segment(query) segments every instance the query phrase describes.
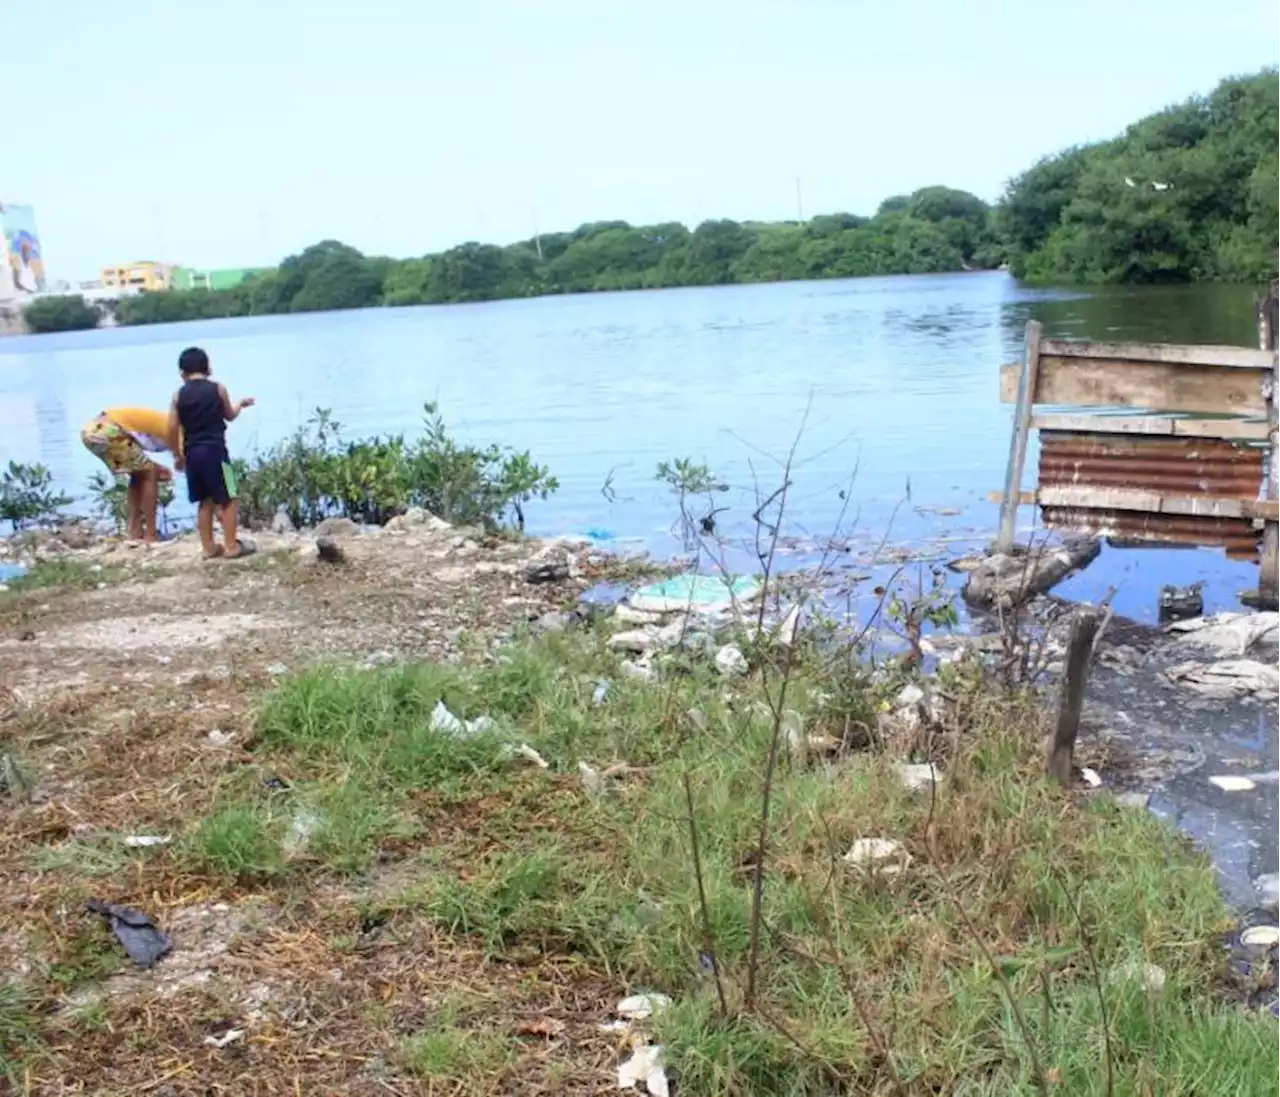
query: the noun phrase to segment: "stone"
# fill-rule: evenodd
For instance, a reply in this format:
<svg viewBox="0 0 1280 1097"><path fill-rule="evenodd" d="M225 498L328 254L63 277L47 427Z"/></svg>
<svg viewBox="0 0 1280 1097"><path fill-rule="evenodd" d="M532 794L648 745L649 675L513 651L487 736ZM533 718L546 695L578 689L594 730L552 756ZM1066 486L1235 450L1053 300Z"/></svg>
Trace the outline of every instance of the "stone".
<svg viewBox="0 0 1280 1097"><path fill-rule="evenodd" d="M962 590L964 600L975 607L987 609L1010 609L1046 592L1069 575L1092 562L1101 552L1101 541L1093 538L1073 538L1057 546L1045 546L1032 553L1024 546L1019 546L1011 553L993 553L979 566L970 571Z"/></svg>
<svg viewBox="0 0 1280 1097"><path fill-rule="evenodd" d="M736 645L726 643L715 655L715 668L724 676L741 676L747 674L749 670L749 664L743 653Z"/></svg>
<svg viewBox="0 0 1280 1097"><path fill-rule="evenodd" d="M1114 795L1115 802L1120 806L1129 809L1144 810L1148 808L1151 798L1151 793L1139 791L1130 791Z"/></svg>
<svg viewBox="0 0 1280 1097"><path fill-rule="evenodd" d="M296 528L292 520L286 512L282 510L276 513L270 524L270 531L278 535L288 535L296 532Z"/></svg>
<svg viewBox="0 0 1280 1097"><path fill-rule="evenodd" d="M1280 873L1269 873L1257 877L1253 882L1254 887L1260 906L1268 909L1275 908L1280 904Z"/></svg>
<svg viewBox="0 0 1280 1097"><path fill-rule="evenodd" d="M899 779L908 791L918 791L927 789L931 786L935 786L943 780L943 776L932 763L896 763L895 770Z"/></svg>
<svg viewBox="0 0 1280 1097"><path fill-rule="evenodd" d="M847 864L860 869L877 871L884 875L894 875L902 871L911 861L910 855L897 840L872 836L872 838L858 838L843 859Z"/></svg>
<svg viewBox="0 0 1280 1097"><path fill-rule="evenodd" d="M624 602L618 604L614 611L614 617L620 624L645 625L659 625L662 620L662 614L638 610Z"/></svg>
<svg viewBox="0 0 1280 1097"><path fill-rule="evenodd" d="M344 538L359 535L359 527L351 518L339 517L332 517L324 520L316 526L313 532L317 538Z"/></svg>
<svg viewBox="0 0 1280 1097"><path fill-rule="evenodd" d="M529 584L538 584L563 581L570 577L570 568L567 561L557 561L539 562L535 561L526 566L523 577Z"/></svg>
<svg viewBox="0 0 1280 1097"><path fill-rule="evenodd" d="M913 683L908 683L899 693L895 699L895 708L904 709L919 705L925 699L925 693L919 686Z"/></svg>
<svg viewBox="0 0 1280 1097"><path fill-rule="evenodd" d="M315 545L318 558L325 563L338 564L344 563L346 559L345 552L338 540L331 536L322 536L317 538Z"/></svg>
<svg viewBox="0 0 1280 1097"><path fill-rule="evenodd" d="M651 653L658 645L657 633L641 629L636 629L619 632L610 637L607 644L611 651L626 651L644 655Z"/></svg>

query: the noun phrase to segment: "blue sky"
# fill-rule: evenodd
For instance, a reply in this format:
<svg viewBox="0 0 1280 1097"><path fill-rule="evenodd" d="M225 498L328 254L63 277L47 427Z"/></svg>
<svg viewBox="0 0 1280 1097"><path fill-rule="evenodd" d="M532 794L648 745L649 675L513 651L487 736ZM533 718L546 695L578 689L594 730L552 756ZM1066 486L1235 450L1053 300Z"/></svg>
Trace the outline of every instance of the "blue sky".
<svg viewBox="0 0 1280 1097"><path fill-rule="evenodd" d="M1006 180L1046 152L1112 135L1143 114L1213 86L1219 78L1276 63L1280 27L1275 0L874 0L450 0L0 0L7 138L0 160L0 200L35 204L50 277L84 278L108 263L158 257L198 266L262 265L328 236L373 253L418 255L470 239L502 242L605 217L650 221L794 217L800 177L805 212L871 212L886 195L944 182L994 200Z"/></svg>

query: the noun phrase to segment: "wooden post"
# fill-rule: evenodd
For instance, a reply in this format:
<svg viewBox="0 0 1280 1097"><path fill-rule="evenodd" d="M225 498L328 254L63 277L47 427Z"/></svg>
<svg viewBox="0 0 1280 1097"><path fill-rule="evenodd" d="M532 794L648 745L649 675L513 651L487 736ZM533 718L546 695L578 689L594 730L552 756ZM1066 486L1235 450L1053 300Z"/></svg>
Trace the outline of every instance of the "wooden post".
<svg viewBox="0 0 1280 1097"><path fill-rule="evenodd" d="M1050 777L1068 787L1073 783L1073 755L1083 703L1089 667L1092 658L1094 643L1102 618L1097 607L1083 606L1077 610L1071 624L1067 646L1057 722L1050 746L1047 762L1047 772Z"/></svg>
<svg viewBox="0 0 1280 1097"><path fill-rule="evenodd" d="M1261 551L1257 601L1260 608L1276 609L1280 598L1280 532L1275 521L1267 521L1264 526ZM1280 498L1280 437L1277 414L1277 386L1280 382L1274 363L1266 392L1268 423L1268 453L1266 463L1267 474L1264 489L1265 498L1269 500ZM1277 347L1277 310L1280 305L1277 284L1273 282L1267 296L1259 303L1257 316L1260 349L1276 351Z"/></svg>
<svg viewBox="0 0 1280 1097"><path fill-rule="evenodd" d="M1012 551L1016 529L1016 522L1039 369L1039 357L1042 328L1040 322L1034 320L1027 323L1023 361L1014 413L1013 428L996 547L996 551L1007 553Z"/></svg>

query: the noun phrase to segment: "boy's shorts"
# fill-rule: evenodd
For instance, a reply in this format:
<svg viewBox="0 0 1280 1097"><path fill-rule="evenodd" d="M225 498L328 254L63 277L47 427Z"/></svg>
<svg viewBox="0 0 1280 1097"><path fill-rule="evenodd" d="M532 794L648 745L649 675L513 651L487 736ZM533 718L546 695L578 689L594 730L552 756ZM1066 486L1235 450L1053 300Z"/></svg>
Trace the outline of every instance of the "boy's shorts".
<svg viewBox="0 0 1280 1097"><path fill-rule="evenodd" d="M223 506L236 498L236 480L225 448L213 445L197 445L188 448L186 455L186 476L190 501L197 504L207 501Z"/></svg>

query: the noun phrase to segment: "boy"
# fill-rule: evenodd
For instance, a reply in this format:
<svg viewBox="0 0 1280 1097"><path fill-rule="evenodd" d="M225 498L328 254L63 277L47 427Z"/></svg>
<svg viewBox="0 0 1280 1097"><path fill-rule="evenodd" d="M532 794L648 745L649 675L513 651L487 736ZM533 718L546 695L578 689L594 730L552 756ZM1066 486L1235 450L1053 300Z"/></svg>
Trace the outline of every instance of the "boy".
<svg viewBox="0 0 1280 1097"><path fill-rule="evenodd" d="M160 485L172 479L170 470L149 456L171 448L166 414L162 411L133 407L118 407L104 410L80 431L83 444L103 462L114 477L127 481L127 533L130 540L153 544L158 541L157 516Z"/></svg>
<svg viewBox="0 0 1280 1097"><path fill-rule="evenodd" d="M226 446L226 423L235 420L244 409L254 406L255 400L247 397L233 404L225 387L210 380L209 356L199 347L190 347L181 352L178 365L184 383L171 403L168 425L169 442L177 457L177 467L186 473L190 501L199 505L197 524L205 559L222 556L236 558L250 554L254 547L237 539L238 511L235 482ZM217 546L214 539L215 510L223 529L224 543Z"/></svg>

